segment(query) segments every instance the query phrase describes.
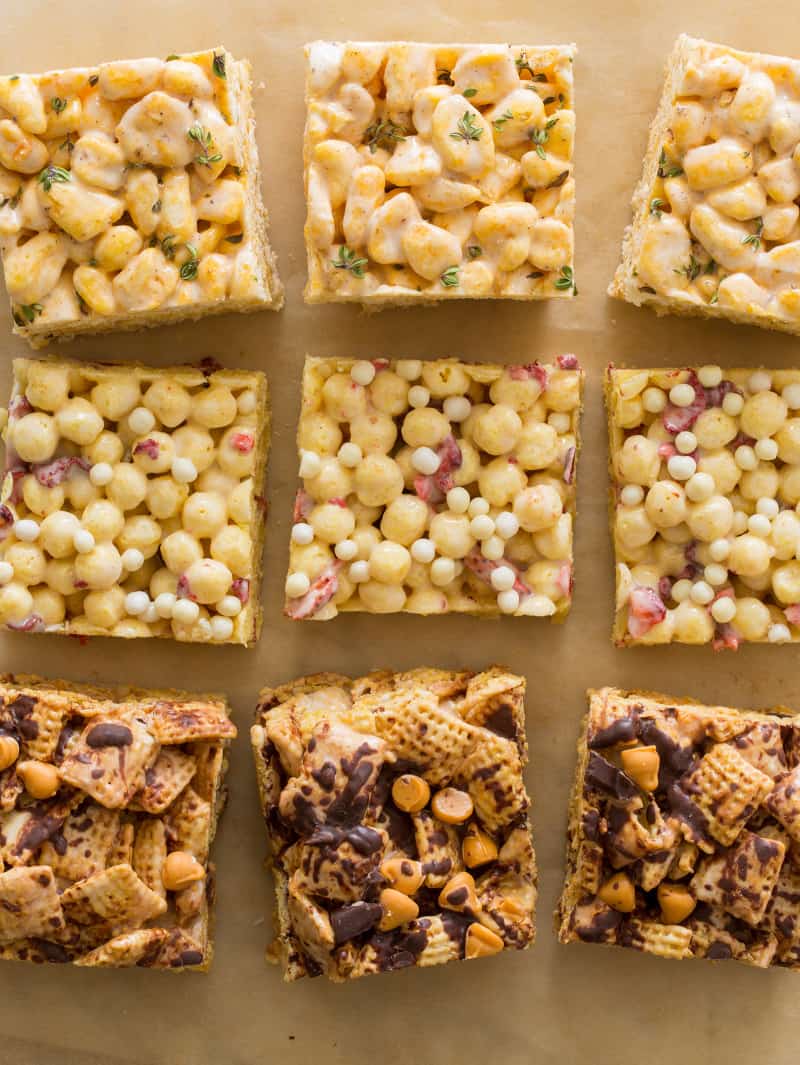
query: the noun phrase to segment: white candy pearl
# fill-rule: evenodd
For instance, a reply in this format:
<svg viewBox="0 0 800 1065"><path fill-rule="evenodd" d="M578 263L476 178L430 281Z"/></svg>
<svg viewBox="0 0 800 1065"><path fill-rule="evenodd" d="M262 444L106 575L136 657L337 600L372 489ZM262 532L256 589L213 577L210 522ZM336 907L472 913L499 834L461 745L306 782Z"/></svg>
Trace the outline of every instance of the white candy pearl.
<svg viewBox="0 0 800 1065"><path fill-rule="evenodd" d="M462 514L467 512L470 502L470 496L468 491L463 487L454 487L447 492L446 499L447 505L450 510L457 514Z"/></svg>
<svg viewBox="0 0 800 1065"><path fill-rule="evenodd" d="M299 475L303 478L311 478L316 477L320 473L322 464L320 456L316 452L308 450L303 450L301 454L299 469Z"/></svg>
<svg viewBox="0 0 800 1065"><path fill-rule="evenodd" d="M83 529L79 529L74 533L73 540L73 545L77 553L83 554L91 552L95 546L95 539L92 533L88 530Z"/></svg>
<svg viewBox="0 0 800 1065"><path fill-rule="evenodd" d="M744 399L739 393L733 392L729 392L723 397L722 407L724 412L733 417L738 416L742 411L744 404Z"/></svg>
<svg viewBox="0 0 800 1065"><path fill-rule="evenodd" d="M788 408L795 410L800 409L800 382L794 382L785 386L782 391L781 395Z"/></svg>
<svg viewBox="0 0 800 1065"><path fill-rule="evenodd" d="M508 540L515 536L519 530L519 522L515 514L509 511L504 511L499 514L495 520L495 529L498 535L505 540Z"/></svg>
<svg viewBox="0 0 800 1065"><path fill-rule="evenodd" d="M198 603L186 598L180 598L175 603L172 612L172 618L180 624L191 625L197 621L200 615L200 609Z"/></svg>
<svg viewBox="0 0 800 1065"><path fill-rule="evenodd" d="M728 579L728 570L723 566L718 563L711 563L704 568L704 579L713 587L719 587L725 584Z"/></svg>
<svg viewBox="0 0 800 1065"><path fill-rule="evenodd" d="M179 457L173 459L171 470L173 478L180 483L186 484L191 483L197 479L198 473L196 468L192 460L186 457Z"/></svg>
<svg viewBox="0 0 800 1065"><path fill-rule="evenodd" d="M735 617L736 611L736 604L734 599L729 596L722 596L714 601L710 607L710 611L712 616L717 623L724 624L729 622Z"/></svg>
<svg viewBox="0 0 800 1065"><path fill-rule="evenodd" d="M166 592L158 594L154 602L155 608L161 618L171 618L176 604L176 597L173 593Z"/></svg>
<svg viewBox="0 0 800 1065"><path fill-rule="evenodd" d="M456 573L455 561L449 558L441 557L435 559L430 568L430 578L432 583L437 586L443 586L448 584L455 579Z"/></svg>
<svg viewBox="0 0 800 1065"><path fill-rule="evenodd" d="M757 457L764 461L772 461L777 457L779 448L776 441L770 438L764 438L757 441L754 446L754 450Z"/></svg>
<svg viewBox="0 0 800 1065"><path fill-rule="evenodd" d="M134 591L126 595L125 600L125 609L127 614L134 616L138 616L144 613L150 604L150 599L146 592L142 591Z"/></svg>
<svg viewBox="0 0 800 1065"><path fill-rule="evenodd" d="M38 539L40 531L40 526L35 520L26 518L15 521L14 526L14 533L18 540L25 542L33 542Z"/></svg>
<svg viewBox="0 0 800 1065"><path fill-rule="evenodd" d="M415 470L424 475L433 475L439 468L441 460L435 451L429 447L423 446L415 449L412 454L411 459L411 463Z"/></svg>
<svg viewBox="0 0 800 1065"><path fill-rule="evenodd" d="M229 617L217 615L211 619L211 635L214 640L219 641L224 641L229 639L233 632L233 623Z"/></svg>
<svg viewBox="0 0 800 1065"><path fill-rule="evenodd" d="M770 390L772 382L771 374L763 370L759 370L752 374L748 381L748 388L752 393L756 393Z"/></svg>
<svg viewBox="0 0 800 1065"><path fill-rule="evenodd" d="M748 529L753 535L765 538L769 537L771 532L771 523L768 517L761 513L757 513L749 516L747 525Z"/></svg>
<svg viewBox="0 0 800 1065"><path fill-rule="evenodd" d="M128 424L132 432L140 436L149 433L155 426L156 420L153 414L148 408L142 407L136 407L130 414L128 418Z"/></svg>
<svg viewBox="0 0 800 1065"><path fill-rule="evenodd" d="M710 603L714 599L715 593L712 587L704 580L695 582L692 586L690 596L693 602L703 605Z"/></svg>
<svg viewBox="0 0 800 1065"><path fill-rule="evenodd" d="M418 360L399 360L395 366L395 373L406 381L412 381L418 379L422 372L422 362Z"/></svg>
<svg viewBox="0 0 800 1065"><path fill-rule="evenodd" d="M308 591L310 587L310 581L307 575L301 572L295 572L288 575L285 582L285 591L288 598L299 598L305 595Z"/></svg>
<svg viewBox="0 0 800 1065"><path fill-rule="evenodd" d="M698 378L702 386L708 388L713 388L717 386L721 383L723 375L720 367L716 365L707 365L700 368L697 373Z"/></svg>
<svg viewBox="0 0 800 1065"><path fill-rule="evenodd" d="M487 500L480 496L471 499L468 511L471 518L479 515L488 514L490 509L490 505Z"/></svg>
<svg viewBox="0 0 800 1065"><path fill-rule="evenodd" d="M342 561L350 561L354 559L358 552L358 547L355 541L349 539L345 539L336 544L334 548L334 553L336 557Z"/></svg>
<svg viewBox="0 0 800 1065"><path fill-rule="evenodd" d="M673 585L671 591L672 599L676 602L681 602L688 598L692 589L692 582L685 577L676 581Z"/></svg>
<svg viewBox="0 0 800 1065"><path fill-rule="evenodd" d="M716 562L721 562L728 558L730 551L730 544L728 540L722 538L718 538L709 544L709 553L712 559Z"/></svg>
<svg viewBox="0 0 800 1065"><path fill-rule="evenodd" d="M92 484L99 487L109 484L113 477L113 470L111 464L104 462L99 462L91 467L89 473L89 478Z"/></svg>
<svg viewBox="0 0 800 1065"><path fill-rule="evenodd" d="M430 400L430 393L428 389L420 385L410 387L408 394L408 402L411 407L416 409L426 407Z"/></svg>
<svg viewBox="0 0 800 1065"><path fill-rule="evenodd" d="M709 498L714 494L715 488L715 483L713 478L710 474L703 472L696 472L689 479L686 484L686 493L688 498L695 502L703 501Z"/></svg>
<svg viewBox="0 0 800 1065"><path fill-rule="evenodd" d="M778 623L770 626L768 633L768 639L770 643L782 643L791 641L791 633L789 627L783 624Z"/></svg>
<svg viewBox="0 0 800 1065"><path fill-rule="evenodd" d="M483 556L491 561L498 561L503 557L505 550L505 543L498 535L492 535L481 543L481 552Z"/></svg>
<svg viewBox="0 0 800 1065"><path fill-rule="evenodd" d="M666 403L666 395L662 389L655 387L647 387L642 396L643 407L646 412L655 414L660 413L665 409Z"/></svg>
<svg viewBox="0 0 800 1065"><path fill-rule="evenodd" d="M470 521L470 532L477 540L485 540L494 535L495 531L495 521L488 515L477 515Z"/></svg>
<svg viewBox="0 0 800 1065"><path fill-rule="evenodd" d="M242 604L240 599L236 596L230 595L225 595L216 605L216 609L219 614L229 617L236 617L242 611Z"/></svg>
<svg viewBox="0 0 800 1065"><path fill-rule="evenodd" d="M121 557L121 562L124 570L128 572L135 572L143 567L145 559L143 554L140 549L130 548L124 551Z"/></svg>
<svg viewBox="0 0 800 1065"><path fill-rule="evenodd" d="M695 392L693 387L688 383L682 383L673 386L670 390L669 395L671 403L678 407L684 408L689 406L695 401Z"/></svg>
<svg viewBox="0 0 800 1065"><path fill-rule="evenodd" d="M338 452L338 458L341 464L348 468L355 468L360 464L363 458L363 454L359 445L353 442L345 442L340 448Z"/></svg>
<svg viewBox="0 0 800 1065"><path fill-rule="evenodd" d="M367 386L372 383L376 375L376 370L372 363L366 360L360 360L351 367L350 374L351 378L355 383L363 386Z"/></svg>
<svg viewBox="0 0 800 1065"><path fill-rule="evenodd" d="M675 439L675 445L678 451L682 454L691 454L697 447L697 438L693 432L684 430L678 433Z"/></svg>
<svg viewBox="0 0 800 1065"><path fill-rule="evenodd" d="M490 578L491 583L494 589L500 592L506 591L513 588L516 580L516 576L513 570L509 566L501 565L492 571Z"/></svg>
<svg viewBox="0 0 800 1065"><path fill-rule="evenodd" d="M628 506L636 506L641 503L644 496L643 488L639 485L629 484L624 487L620 494L620 499L623 505Z"/></svg>
<svg viewBox="0 0 800 1065"><path fill-rule="evenodd" d="M299 522L293 525L291 532L291 541L299 545L307 545L313 542L314 536L314 532L313 528L310 524L303 522Z"/></svg>
<svg viewBox="0 0 800 1065"><path fill-rule="evenodd" d="M470 400L463 396L452 396L445 399L443 406L443 412L450 422L455 423L461 423L468 417L471 411L472 407Z"/></svg>
<svg viewBox="0 0 800 1065"><path fill-rule="evenodd" d="M497 599L498 605L502 613L507 614L515 613L518 609L520 604L520 597L518 592L513 589L504 590L499 593Z"/></svg>
<svg viewBox="0 0 800 1065"><path fill-rule="evenodd" d="M435 546L431 540L424 538L419 538L411 545L410 552L413 559L422 564L427 564L432 562L435 557Z"/></svg>
<svg viewBox="0 0 800 1065"><path fill-rule="evenodd" d="M780 510L778 502L774 499L770 497L762 497L757 500L756 507L757 513L765 516L770 519L774 519L779 514Z"/></svg>
<svg viewBox="0 0 800 1065"><path fill-rule="evenodd" d="M686 455L674 455L669 458L667 465L670 476L676 480L682 481L686 481L694 475L696 471L696 463L694 459Z"/></svg>
<svg viewBox="0 0 800 1065"><path fill-rule="evenodd" d="M361 583L369 581L370 575L369 562L365 560L359 560L352 563L349 568L348 573L349 579L354 583Z"/></svg>
<svg viewBox="0 0 800 1065"><path fill-rule="evenodd" d="M0 585L4 585L8 583L13 579L14 573L12 565L5 561L0 561Z"/></svg>
<svg viewBox="0 0 800 1065"><path fill-rule="evenodd" d="M758 460L752 447L748 445L741 445L735 450L734 457L737 466L744 471L749 471L755 469L758 464Z"/></svg>

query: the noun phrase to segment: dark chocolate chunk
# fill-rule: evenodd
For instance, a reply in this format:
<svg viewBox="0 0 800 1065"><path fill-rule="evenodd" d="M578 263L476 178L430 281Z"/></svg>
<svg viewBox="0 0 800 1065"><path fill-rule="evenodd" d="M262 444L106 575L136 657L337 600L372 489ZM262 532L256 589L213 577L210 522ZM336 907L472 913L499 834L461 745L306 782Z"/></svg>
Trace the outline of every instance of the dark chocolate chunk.
<svg viewBox="0 0 800 1065"><path fill-rule="evenodd" d="M70 959L69 955L62 945L42 939L36 938L32 938L30 942L34 949L39 952L46 961L56 963L68 963Z"/></svg>
<svg viewBox="0 0 800 1065"><path fill-rule="evenodd" d="M705 957L714 960L723 960L732 958L732 952L731 948L727 943L720 941L716 941L711 944L706 952Z"/></svg>
<svg viewBox="0 0 800 1065"><path fill-rule="evenodd" d="M379 922L383 914L383 907L379 904L360 901L347 906L343 906L331 911L330 919L336 945L343 943L370 929Z"/></svg>
<svg viewBox="0 0 800 1065"><path fill-rule="evenodd" d="M600 942L607 938L607 932L618 928L624 916L618 911L610 909L596 912L588 925L575 926L575 930L579 938L586 942Z"/></svg>
<svg viewBox="0 0 800 1065"><path fill-rule="evenodd" d="M710 839L708 828L708 821L702 810L698 808L677 784L673 783L668 787L667 796L670 807L675 815L689 827L696 841L706 841Z"/></svg>
<svg viewBox="0 0 800 1065"><path fill-rule="evenodd" d="M494 709L490 715L483 721L483 725L491 731L504 738L515 740L517 739L517 729L512 706L507 703L503 703Z"/></svg>
<svg viewBox="0 0 800 1065"><path fill-rule="evenodd" d="M128 726L110 722L102 722L90 728L85 740L89 747L93 748L130 746L133 741L133 735L131 730Z"/></svg>
<svg viewBox="0 0 800 1065"><path fill-rule="evenodd" d="M608 726L593 733L588 740L588 745L591 749L606 748L621 743L629 742L637 738L639 729L639 711L634 707L628 716L617 719Z"/></svg>
<svg viewBox="0 0 800 1065"><path fill-rule="evenodd" d="M659 787L665 789L675 780L682 777L696 757L692 745L682 746L675 742L673 738L658 728L657 722L650 718L644 718L640 719L639 730L639 736L643 743L647 745L655 746L660 758L659 775Z"/></svg>

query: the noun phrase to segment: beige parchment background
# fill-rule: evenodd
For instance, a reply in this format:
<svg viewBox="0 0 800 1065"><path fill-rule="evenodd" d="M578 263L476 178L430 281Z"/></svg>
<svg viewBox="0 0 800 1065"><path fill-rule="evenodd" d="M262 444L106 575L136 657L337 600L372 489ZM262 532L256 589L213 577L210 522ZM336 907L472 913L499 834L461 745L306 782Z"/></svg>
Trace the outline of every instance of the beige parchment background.
<svg viewBox="0 0 800 1065"><path fill-rule="evenodd" d="M266 370L275 412L270 466L264 633L256 650L98 639L85 646L61 637L4 634L0 640L0 668L85 680L227 690L240 728L229 777L231 800L215 848L218 871L217 952L210 976L0 965L0 1065L448 1065L663 1065L670 1063L794 1065L798 1058L800 977L782 970L760 971L729 963L668 962L631 951L556 944L550 916L560 887L567 799L585 688L605 684L645 686L748 707L800 703L798 648L759 646L720 656L703 647L617 651L611 648L612 564L605 514L606 448L601 395L601 371L609 361L653 366L718 361L724 365L798 365L799 340L728 324L663 319L605 298L668 52L682 30L743 48L800 56L798 0L651 0L554 0L357 2L345 0L67 0L0 0L0 70L33 72L117 58L167 54L223 44L253 62L264 191L288 301L284 312L222 318L131 335L88 339L60 347L64 355L167 364L213 356L225 364ZM501 661L528 676L529 786L541 873L537 944L528 952L425 971L408 970L339 988L316 980L286 986L262 957L270 933L271 883L262 868L265 847L247 736L257 691L263 685L325 668L361 673L376 666L481 666ZM578 478L577 577L573 612L563 627L536 620L344 616L331 623L295 625L280 616L296 465L294 442L302 359L305 351L326 355L468 358L512 363L574 350L589 371ZM366 316L353 307L303 307L301 134L303 119L302 43L315 38L543 43L577 42L577 301L541 305L468 303ZM8 396L10 357L28 352L23 341L12 339L4 292L0 312L0 397Z"/></svg>

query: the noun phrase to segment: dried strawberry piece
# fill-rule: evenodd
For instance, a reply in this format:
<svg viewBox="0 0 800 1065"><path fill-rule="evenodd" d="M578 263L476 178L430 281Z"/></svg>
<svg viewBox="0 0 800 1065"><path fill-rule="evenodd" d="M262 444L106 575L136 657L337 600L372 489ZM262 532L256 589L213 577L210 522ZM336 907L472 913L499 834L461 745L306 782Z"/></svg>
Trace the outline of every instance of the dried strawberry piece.
<svg viewBox="0 0 800 1065"><path fill-rule="evenodd" d="M491 585L491 573L502 565L511 568L515 575L515 581L513 588L522 596L531 594L531 590L521 578L519 569L514 563L505 558L495 561L486 558L477 547L473 547L463 560L465 566L485 583Z"/></svg>
<svg viewBox="0 0 800 1065"><path fill-rule="evenodd" d="M8 416L9 420L13 420L21 418L29 413L33 412L33 407L25 396L16 396L10 402L8 408Z"/></svg>
<svg viewBox="0 0 800 1065"><path fill-rule="evenodd" d="M800 603L792 604L784 609L785 616L788 622L795 625L800 625Z"/></svg>
<svg viewBox="0 0 800 1065"><path fill-rule="evenodd" d="M752 446L756 443L755 439L740 431L728 446L734 450L741 446Z"/></svg>
<svg viewBox="0 0 800 1065"><path fill-rule="evenodd" d="M331 504L333 504L342 508L346 508L348 506L347 501L344 497L332 497L327 501Z"/></svg>
<svg viewBox="0 0 800 1065"><path fill-rule="evenodd" d="M248 602L250 595L250 583L248 579L242 578L235 578L231 585L231 594L240 599L243 605Z"/></svg>
<svg viewBox="0 0 800 1065"><path fill-rule="evenodd" d="M145 454L152 460L157 460L160 452L159 442L151 438L147 438L138 442L133 449L133 455L141 453Z"/></svg>
<svg viewBox="0 0 800 1065"><path fill-rule="evenodd" d="M707 405L706 391L700 383L695 373L691 372L688 382L694 389L695 397L693 403L686 407L679 407L669 402L662 417L663 425L668 432L675 435L683 431L689 430Z"/></svg>
<svg viewBox="0 0 800 1065"><path fill-rule="evenodd" d="M314 581L305 595L297 599L292 599L284 606L284 614L295 621L314 616L335 595L338 588L339 572L343 563L337 560L326 568Z"/></svg>
<svg viewBox="0 0 800 1065"><path fill-rule="evenodd" d="M371 360L373 366L377 372L388 368L389 364L389 359L385 358L376 358Z"/></svg>
<svg viewBox="0 0 800 1065"><path fill-rule="evenodd" d="M663 601L671 598L673 581L669 576L664 576L659 579L658 592Z"/></svg>
<svg viewBox="0 0 800 1065"><path fill-rule="evenodd" d="M87 459L75 456L65 456L53 460L48 463L33 467L36 480L45 487L54 487L63 483L76 467L86 472L90 470L90 464Z"/></svg>
<svg viewBox="0 0 800 1065"><path fill-rule="evenodd" d="M242 454L246 454L252 451L254 446L254 438L252 433L241 431L232 434L229 440L231 446Z"/></svg>
<svg viewBox="0 0 800 1065"><path fill-rule="evenodd" d="M8 496L8 501L13 504L18 503L22 497L22 481L28 471L26 467L15 466L6 471L6 475L10 475L12 479L12 486Z"/></svg>
<svg viewBox="0 0 800 1065"><path fill-rule="evenodd" d="M314 502L311 496L303 489L298 489L295 499L293 514L293 522L296 523L306 521L314 506Z"/></svg>
<svg viewBox="0 0 800 1065"><path fill-rule="evenodd" d="M31 614L21 622L6 622L6 627L15 631L30 632L40 632L44 631L45 627L42 617L37 614Z"/></svg>
<svg viewBox="0 0 800 1065"><path fill-rule="evenodd" d="M186 598L196 602L196 596L191 592L189 582L185 575L181 575L177 582L176 593L177 598Z"/></svg>
<svg viewBox="0 0 800 1065"><path fill-rule="evenodd" d="M659 445L658 450L658 454L662 459L666 460L678 454L677 449L674 444L665 442Z"/></svg>
<svg viewBox="0 0 800 1065"><path fill-rule="evenodd" d="M722 405L725 396L730 393L734 392L741 395L741 391L732 381L725 379L719 385L706 389L706 393L707 403L709 407L717 407Z"/></svg>
<svg viewBox="0 0 800 1065"><path fill-rule="evenodd" d="M714 651L729 649L734 651L738 650L740 640L732 626L728 623L717 624L715 628L715 635L712 642L712 646Z"/></svg>
<svg viewBox="0 0 800 1065"><path fill-rule="evenodd" d="M637 586L632 589L628 605L628 632L635 638L641 638L666 617L666 608L658 592L648 586Z"/></svg>
<svg viewBox="0 0 800 1065"><path fill-rule="evenodd" d="M532 363L512 365L508 367L508 373L512 380L517 380L517 381L533 379L537 380L543 392L547 387L548 379L546 368L537 362Z"/></svg>
<svg viewBox="0 0 800 1065"><path fill-rule="evenodd" d="M7 538L15 521L14 515L10 508L3 503L0 507L0 540Z"/></svg>
<svg viewBox="0 0 800 1065"><path fill-rule="evenodd" d="M558 367L564 370L580 370L580 364L576 355L572 354L565 354L563 355L559 355L556 360Z"/></svg>
<svg viewBox="0 0 800 1065"><path fill-rule="evenodd" d="M460 468L463 460L461 450L453 435L449 434L442 442L436 450L440 463L436 473L429 475L420 475L414 479L414 489L419 498L431 504L441 502L448 491L454 486L453 471Z"/></svg>
<svg viewBox="0 0 800 1065"><path fill-rule="evenodd" d="M574 446L567 449L564 459L562 476L565 483L569 485L573 483L575 473L576 455L576 449Z"/></svg>
<svg viewBox="0 0 800 1065"><path fill-rule="evenodd" d="M572 566L570 562L564 562L559 569L556 577L555 582L565 598L570 598L573 586L573 579Z"/></svg>

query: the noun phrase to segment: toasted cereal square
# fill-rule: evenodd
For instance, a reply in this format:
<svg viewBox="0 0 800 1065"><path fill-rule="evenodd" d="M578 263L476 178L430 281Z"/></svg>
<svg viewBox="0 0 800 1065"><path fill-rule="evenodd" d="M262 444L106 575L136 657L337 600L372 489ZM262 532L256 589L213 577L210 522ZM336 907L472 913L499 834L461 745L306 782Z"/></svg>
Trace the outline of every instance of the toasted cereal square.
<svg viewBox="0 0 800 1065"><path fill-rule="evenodd" d="M800 718L785 711L759 712L704 705L658 693L605 688L588 692L589 707L578 748L578 764L569 815L565 882L555 917L559 941L615 944L670 958L736 959L757 967L779 966L799 969L800 867L786 830L781 803L773 804L772 795L787 780L786 763L800 736ZM758 737L772 737L770 756L758 749Z"/></svg>
<svg viewBox="0 0 800 1065"><path fill-rule="evenodd" d="M12 630L85 636L166 637L188 642L254 644L261 624L260 586L265 523L263 496L270 426L267 381L261 372L225 370L215 364L154 370L139 364L117 365L19 359L14 361L14 384L5 431L6 461L0 508L0 569L0 624ZM43 756L58 734L56 704L40 738Z"/></svg>
<svg viewBox="0 0 800 1065"><path fill-rule="evenodd" d="M524 730L524 679L496 666L480 674L422 669L393 674L389 670L355 679L323 673L262 691L251 736L262 810L268 828L276 895L276 941L268 955L282 963L286 981L323 974L336 983L411 966L422 967L528 947L534 941L537 871L522 773L527 760Z"/></svg>
<svg viewBox="0 0 800 1065"><path fill-rule="evenodd" d="M575 126L572 65L576 46L447 45L416 43L338 43L318 41L306 46L306 120L304 142L306 206L305 239L308 263L306 302L359 302L371 309L470 298L535 300L576 296L573 269L573 230L575 187L572 164Z"/></svg>
<svg viewBox="0 0 800 1065"><path fill-rule="evenodd" d="M639 306L652 306L657 312L720 318L798 334L800 330L800 287L798 283L798 201L800 194L800 129L789 101L800 92L800 60L747 52L681 35L669 59L663 95L651 129L642 178L633 196L633 222L624 235L621 262L608 293Z"/></svg>
<svg viewBox="0 0 800 1065"><path fill-rule="evenodd" d="M267 237L267 213L262 203L249 63L220 48L185 55L104 63L93 67L0 77L0 104L4 117L0 155L0 247L15 331L37 346L82 334L134 329L230 311L251 311L282 306L283 292Z"/></svg>
<svg viewBox="0 0 800 1065"><path fill-rule="evenodd" d="M795 506L800 500L800 370L730 369L710 365L679 369L628 369L608 367L605 384L610 450L610 513L616 565L616 606L613 637L618 646L668 643L711 644L716 649L736 649L741 642L782 643L800 641L800 564L795 557L800 528Z"/></svg>
<svg viewBox="0 0 800 1065"><path fill-rule="evenodd" d="M584 373L574 355L560 355L552 364L500 365L467 363L448 358L423 363L417 360L306 358L298 435L300 487L295 502L284 612L292 619L328 620L342 611L427 614L460 613L564 618L571 607L576 466Z"/></svg>
<svg viewBox="0 0 800 1065"><path fill-rule="evenodd" d="M4 743L2 755L17 788L5 788L5 805L0 815L0 958L73 963L81 965L208 969L212 954L210 920L214 894L214 868L208 857L225 797L226 749L235 734L223 697L164 690L87 687L25 675L0 674L0 730ZM184 735L158 733L154 708L174 723L185 706L189 722L203 721L203 741ZM34 723L45 722L51 727L53 707L59 707L61 725L53 744L41 745ZM202 797L192 787L199 759L203 761Z"/></svg>

